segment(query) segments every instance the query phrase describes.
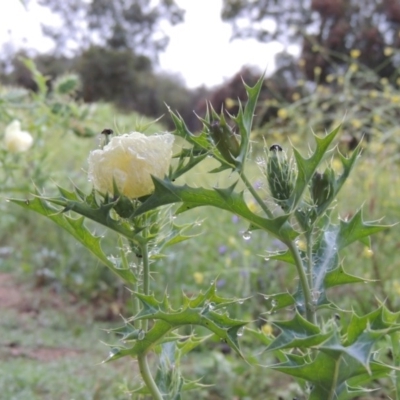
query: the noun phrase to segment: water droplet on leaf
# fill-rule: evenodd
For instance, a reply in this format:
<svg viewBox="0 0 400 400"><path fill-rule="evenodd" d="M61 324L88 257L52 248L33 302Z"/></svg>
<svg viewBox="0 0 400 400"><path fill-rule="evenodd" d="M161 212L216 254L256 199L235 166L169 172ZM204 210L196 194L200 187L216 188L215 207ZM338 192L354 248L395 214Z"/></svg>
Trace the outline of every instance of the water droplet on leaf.
<svg viewBox="0 0 400 400"><path fill-rule="evenodd" d="M251 232L249 231L245 231L242 236L244 240L248 241L249 240L251 239Z"/></svg>
<svg viewBox="0 0 400 400"><path fill-rule="evenodd" d="M145 336L145 332L142 330L140 330L138 334L138 340L143 340Z"/></svg>

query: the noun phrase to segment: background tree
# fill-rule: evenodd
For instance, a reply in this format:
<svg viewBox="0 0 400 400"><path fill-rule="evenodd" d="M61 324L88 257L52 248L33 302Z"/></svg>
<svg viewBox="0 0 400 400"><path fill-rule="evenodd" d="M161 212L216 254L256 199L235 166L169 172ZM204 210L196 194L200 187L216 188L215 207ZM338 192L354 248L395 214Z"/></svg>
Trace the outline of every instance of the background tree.
<svg viewBox="0 0 400 400"><path fill-rule="evenodd" d="M168 43L168 37L162 28L168 23L174 25L183 21L184 11L177 6L173 0L160 0L156 1L146 0L94 0L90 1L72 0L38 0L39 5L46 7L59 17L61 24L52 25L44 23L42 27L44 33L53 39L56 45L56 52L62 54L72 50L89 48L91 44L116 49L129 49L139 54L143 54L156 58L158 52L164 49Z"/></svg>
<svg viewBox="0 0 400 400"><path fill-rule="evenodd" d="M381 76L392 77L396 74L396 69L400 64L400 59L393 56L393 49L400 48L400 2L396 0L365 0L361 2L357 0L300 0L296 1L288 0L279 1L273 0L257 0L250 2L239 0L223 0L222 19L233 24L233 38L244 38L253 37L264 42L276 40L282 43L286 46L296 44L301 47L301 56L306 77L311 80L323 80L336 67L346 63L353 50L359 50L359 61L368 67L377 71ZM319 67L317 76L315 76L315 67Z"/></svg>

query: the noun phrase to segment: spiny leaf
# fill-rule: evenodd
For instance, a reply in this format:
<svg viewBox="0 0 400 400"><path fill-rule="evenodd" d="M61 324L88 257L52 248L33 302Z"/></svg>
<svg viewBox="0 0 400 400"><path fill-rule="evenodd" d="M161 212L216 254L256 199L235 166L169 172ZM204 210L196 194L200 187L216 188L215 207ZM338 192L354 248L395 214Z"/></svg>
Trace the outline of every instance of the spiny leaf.
<svg viewBox="0 0 400 400"><path fill-rule="evenodd" d="M270 351L278 349L291 348L297 348L312 347L320 344L328 339L332 335L329 333L322 334L319 327L309 322L296 312L296 313L293 319L289 321L274 321L273 324L277 326L281 331L280 335L266 348L266 351Z"/></svg>
<svg viewBox="0 0 400 400"><path fill-rule="evenodd" d="M251 212L243 198L243 193L234 192L232 187L225 189L215 189L193 188L186 185L182 186L176 186L171 182L153 177L155 188L153 193L136 211L134 215L137 216L143 213L166 204L179 203L183 203L177 212L182 212L196 207L209 205L229 211L246 219L253 226L268 231L276 236L285 240L293 240L298 234L288 224L285 217L278 217L274 219L269 219L261 217Z"/></svg>
<svg viewBox="0 0 400 400"><path fill-rule="evenodd" d="M174 157L179 157L179 161L175 169L171 169L168 176L171 181L173 181L181 176L193 168L199 163L207 157L208 153L206 150L200 150L198 155L195 151L192 147L192 149L182 149L181 153Z"/></svg>
<svg viewBox="0 0 400 400"><path fill-rule="evenodd" d="M371 376L360 363L353 358L345 354L335 358L323 352L319 352L314 360L310 362L306 361L305 357L291 354L286 354L286 362L270 367L271 368L292 376L306 380L314 386L309 398L315 400L319 400L327 398L332 394L334 395L333 399L338 400L348 399L349 388L348 384L355 382L362 382L366 383L380 377L387 376L391 370L390 366L374 361L370 361L370 366ZM338 371L337 378L331 371Z"/></svg>
<svg viewBox="0 0 400 400"><path fill-rule="evenodd" d="M345 247L358 240L362 241L369 236L375 233L379 232L383 230L388 229L388 226L382 225L376 225L368 222L364 222L362 216L362 211L361 209L348 221L340 220L340 228L337 241L339 250Z"/></svg>
<svg viewBox="0 0 400 400"><path fill-rule="evenodd" d="M346 344L353 344L365 330L369 329L374 330L380 331L384 330L387 331L391 331L394 329L398 330L400 326L397 322L400 313L391 313L385 306L381 306L381 307L368 314L362 316L358 316L357 314L353 313L350 322L347 327Z"/></svg>
<svg viewBox="0 0 400 400"><path fill-rule="evenodd" d="M334 359L339 360L344 357L348 364L341 372L343 375L345 372L349 375L347 379L353 376L354 370L358 370L357 363L353 363L355 361L362 365L369 374L370 372L369 362L373 345L386 333L381 331L374 331L367 329L358 336L351 345L344 346L341 341L341 337L336 333L326 342L322 345L318 347L320 351L327 354Z"/></svg>
<svg viewBox="0 0 400 400"><path fill-rule="evenodd" d="M126 282L131 283L136 283L136 278L131 269L122 268L108 258L103 251L100 244L101 238L93 234L85 227L83 218L74 219L65 214L61 213L59 209L50 204L42 198L36 197L28 201L13 199L11 201L25 208L36 212L48 218L67 231L77 240L82 244L105 265Z"/></svg>
<svg viewBox="0 0 400 400"><path fill-rule="evenodd" d="M161 352L159 356L159 362L156 376L155 381L158 388L163 394L169 398L173 399L180 398L180 393L182 389L183 383L183 379L178 368L175 367L175 347L176 345L174 341L169 342L161 344Z"/></svg>
<svg viewBox="0 0 400 400"><path fill-rule="evenodd" d="M185 338L182 340L176 342L177 350L179 353L179 358L180 358L191 351L195 348L197 347L212 336L212 334L204 336L198 337L200 336L191 335L187 338Z"/></svg>
<svg viewBox="0 0 400 400"><path fill-rule="evenodd" d="M43 203L48 208L53 211L54 214L69 211L73 211L112 230L129 239L130 240L136 240L137 229L132 230L129 223L113 219L110 215L110 210L115 206L118 199L114 202L109 202L108 195L102 204L98 205L91 195L87 196L83 202L76 193L70 192L62 188L59 188L62 197L45 197L38 194L36 197L41 199ZM15 203L23 206L25 201L18 199L10 199ZM63 207L63 209L57 209L49 204L54 204ZM42 214L47 216L46 212Z"/></svg>
<svg viewBox="0 0 400 400"><path fill-rule="evenodd" d="M246 93L247 91L248 100L244 108L239 101L239 111L237 116L233 118L239 129L240 134L241 138L240 149L240 154L236 159L237 163L236 170L240 171L243 169L246 158L247 157L250 140L252 125L258 98L262 87L264 82L264 73L259 79L256 84L252 87L245 85Z"/></svg>
<svg viewBox="0 0 400 400"><path fill-rule="evenodd" d="M324 281L324 287L327 289L335 286L356 283L366 283L366 280L362 278L349 274L344 270L343 266L339 266L339 267L333 270L328 272L325 276Z"/></svg>
<svg viewBox="0 0 400 400"><path fill-rule="evenodd" d="M290 293L286 292L282 293L281 293L270 295L265 295L264 297L266 301L266 306L269 310L266 314L270 314L273 312L280 309L294 305L296 303L296 299Z"/></svg>
<svg viewBox="0 0 400 400"><path fill-rule="evenodd" d="M229 304L239 300L228 300L220 297L215 294L215 283L214 290L209 290L207 295L201 294L188 302L180 310L173 310L170 306L166 296L162 302L157 300L152 296L139 293L133 293L142 303L142 310L132 319L135 321L143 319L151 319L155 321L153 327L138 338L131 348L123 348L110 359L115 359L126 355L137 356L145 353L162 341L169 332L181 326L188 325L199 325L205 327L227 343L241 356L238 341L238 332L247 322L230 318L227 313L218 313L218 307Z"/></svg>

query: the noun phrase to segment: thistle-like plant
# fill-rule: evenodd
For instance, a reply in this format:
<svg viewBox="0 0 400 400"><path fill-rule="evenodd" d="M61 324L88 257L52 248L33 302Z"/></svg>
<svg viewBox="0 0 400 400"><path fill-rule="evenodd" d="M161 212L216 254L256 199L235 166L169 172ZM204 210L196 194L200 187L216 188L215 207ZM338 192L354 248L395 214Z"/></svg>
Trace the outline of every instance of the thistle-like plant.
<svg viewBox="0 0 400 400"><path fill-rule="evenodd" d="M251 328L245 331L264 344L266 352L273 352L281 363L267 366L307 383L307 398L314 400L339 400L350 399L368 392L364 385L384 375L394 377L395 398L399 399L398 361L391 366L379 358L379 345L382 337L392 338L392 350L395 360L399 359L398 334L400 327L397 314L392 313L383 305L366 315L357 315L352 311L345 311L330 299L330 288L365 282L364 278L352 275L345 268L340 257L341 250L356 242L369 246L369 236L388 227L363 220L361 208L348 220L334 220L332 205L360 155L358 148L348 157L338 154L343 170L338 176L327 162L339 127L322 137L316 136L311 154L305 157L293 148L293 156L276 144L266 148L263 175L271 194L264 198L255 190L245 171L249 160L250 137L254 112L262 82L261 78L254 87L246 86L248 100L245 106L240 105L238 116L230 116L235 129L229 125L223 113L217 114L211 107L202 120L203 128L199 135L191 133L180 116L170 110L176 129L173 133L186 143L176 156L176 160L165 177L152 176L153 186L151 194L138 198L128 198L120 186L120 173L115 171L113 188L104 193L96 191L86 195L76 188L72 191L60 189L60 197L48 198L38 195L31 200L12 200L22 206L46 216L68 231L123 280L132 292L136 310L133 316L125 317L123 326L114 331L121 336L121 343L112 347L108 361L127 356L137 358L144 384L136 390L140 393L150 393L154 399L179 399L182 391L194 388L198 383L185 380L181 375L179 367L181 357L208 337L180 336L179 328L186 325L204 327L225 342L242 357L238 339L247 322L230 318L224 308L240 300L219 297L214 282L205 293L185 296L180 308L172 308L167 295L162 299L156 299L152 293L150 282L151 269L155 269L162 250L189 237L184 233L190 226L177 226L171 215L187 212L196 207L212 206L239 216L248 222L248 231L255 235L271 234L285 245L285 251L264 255L270 259L284 261L297 272L299 286L292 292L264 293L266 314L286 309L291 316L289 320L276 320L272 322L280 332L275 338ZM206 188L179 183L179 178L208 157L214 158L220 165L211 173L229 170L238 177L230 187ZM84 219L90 219L119 234L119 256L108 257L101 248L101 240L84 225ZM147 361L148 354L154 351L160 355L157 374L152 374ZM259 206L260 212L251 211L245 199L245 191ZM153 285L162 285L155 276ZM237 190L239 181L245 190ZM338 323L341 314L349 314Z"/></svg>

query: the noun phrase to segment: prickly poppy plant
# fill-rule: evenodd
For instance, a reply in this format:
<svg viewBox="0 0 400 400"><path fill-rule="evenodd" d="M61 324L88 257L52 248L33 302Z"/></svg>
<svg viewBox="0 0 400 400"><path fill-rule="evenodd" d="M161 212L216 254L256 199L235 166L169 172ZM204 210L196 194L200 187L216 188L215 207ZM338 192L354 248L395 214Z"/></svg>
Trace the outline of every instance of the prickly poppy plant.
<svg viewBox="0 0 400 400"><path fill-rule="evenodd" d="M169 136L157 135L150 139L136 133L106 139L105 147L91 154L90 174L94 184L93 192L86 194L77 188L71 191L61 188L59 197L46 198L38 193L32 200L12 200L17 204L46 216L71 234L119 277L131 291L135 304L135 314L125 317L121 327L114 330L122 339L112 347L107 362L127 356L137 359L144 385L136 389L138 394L149 394L155 399L179 399L184 391L198 388L202 383L185 379L179 367L182 357L212 335L227 343L244 361L260 368L275 369L296 379L303 385L305 397L311 400L346 400L367 394L371 389L370 382L382 377L392 377L394 385L394 398L399 399L398 361L400 356L398 342L398 315L388 311L384 304L366 315L358 315L350 310L344 310L330 299L331 288L365 282L366 278L350 275L341 257L341 251L357 241L368 247L370 236L388 227L371 222L366 222L360 209L348 220L335 220L332 210L339 192L360 156L360 148L347 157L337 154L343 170L338 175L326 160L331 154L340 129L315 138L310 154L304 156L294 148L290 151L275 143L265 147L261 175L269 190L267 198L261 197L248 178L246 168L250 160L250 137L257 100L263 82L261 78L254 87L246 87L248 101L228 123L224 114L217 114L211 106L202 120L203 128L199 135L190 132L181 117L169 110L176 127L174 134L185 142L167 172L172 143ZM250 322L231 318L225 309L236 302L245 308L242 299L219 296L214 282L206 292L186 294L180 308L173 308L167 294L161 299L152 294L151 285L162 285L155 276L150 281L150 274L162 264L161 254L165 249L189 238L187 231L191 226L177 226L172 216L203 206L215 207L248 221L248 235L271 235L283 244L281 252L264 255L267 259L283 261L297 272L298 284L295 290L281 293L264 293L266 315L275 312L274 327L268 333L252 328ZM228 170L237 177L235 183L227 187L206 188L195 185L179 184L179 178L210 156L220 164L211 173L216 174ZM119 234L118 256L108 257L101 248L101 239L86 227L85 220L93 221ZM259 342L265 349L258 357L249 357L241 350L239 339L244 332ZM210 334L205 336L180 336L179 328L186 326L203 326ZM380 358L379 348L386 337L390 343L394 364L390 365ZM159 363L156 372L149 367L148 357L151 352L158 354ZM273 354L279 362L269 366L263 363L263 354ZM259 206L256 212L247 205L249 196Z"/></svg>

